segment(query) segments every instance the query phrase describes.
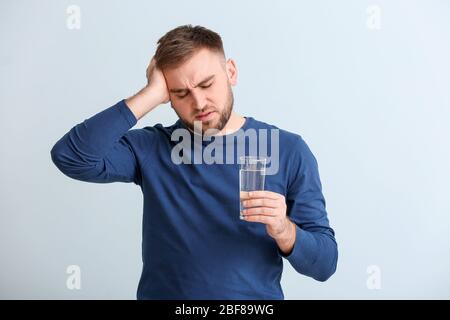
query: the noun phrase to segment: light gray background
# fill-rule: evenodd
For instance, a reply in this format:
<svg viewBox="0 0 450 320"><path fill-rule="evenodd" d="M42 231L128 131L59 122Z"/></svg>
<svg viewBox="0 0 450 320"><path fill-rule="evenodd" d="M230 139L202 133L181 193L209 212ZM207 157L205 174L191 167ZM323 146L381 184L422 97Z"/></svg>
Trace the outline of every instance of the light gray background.
<svg viewBox="0 0 450 320"><path fill-rule="evenodd" d="M141 230L142 196L139 188L132 184L89 184L67 178L51 163L50 150L54 143L74 125L136 92L145 84L145 70L160 36L174 27L187 23L203 25L221 33L227 56L236 59L239 73L238 84L235 88L235 107L238 112L302 135L317 158L330 220L336 232L340 253L337 273L323 284L296 273L286 260L282 282L286 299L335 298L341 299L450 298L449 126L450 114L450 4L446 1L180 1L25 1L9 0L0 2L0 115L1 135L0 298L115 299L134 299L141 270ZM135 128L161 123L171 125L178 117L166 104L140 120ZM77 264L81 269L82 290L66 289L66 267ZM81 7L81 30L68 30L66 8L72 3ZM377 265L381 271L381 289L372 291L367 286L367 267ZM381 30L367 28L369 5L378 5L381 10Z"/></svg>

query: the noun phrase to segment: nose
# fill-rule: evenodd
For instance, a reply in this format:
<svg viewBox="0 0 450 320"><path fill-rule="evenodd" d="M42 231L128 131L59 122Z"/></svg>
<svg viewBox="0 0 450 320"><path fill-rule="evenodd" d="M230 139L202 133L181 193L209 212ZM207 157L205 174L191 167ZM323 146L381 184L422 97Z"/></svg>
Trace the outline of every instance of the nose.
<svg viewBox="0 0 450 320"><path fill-rule="evenodd" d="M207 104L207 101L205 93L198 91L194 92L194 90L191 91L191 92L193 100L194 108L198 110L201 110L205 108Z"/></svg>

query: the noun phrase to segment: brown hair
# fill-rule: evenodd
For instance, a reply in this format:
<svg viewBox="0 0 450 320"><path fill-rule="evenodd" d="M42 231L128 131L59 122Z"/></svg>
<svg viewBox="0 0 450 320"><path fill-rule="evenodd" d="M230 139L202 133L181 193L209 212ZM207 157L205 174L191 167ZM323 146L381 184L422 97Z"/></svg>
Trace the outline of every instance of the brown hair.
<svg viewBox="0 0 450 320"><path fill-rule="evenodd" d="M157 41L158 46L154 58L155 58L157 67L161 69L176 68L185 62L195 53L200 49L206 48L220 54L225 57L222 40L219 34L202 26L194 26L190 25L186 25L180 26L168 32Z"/></svg>

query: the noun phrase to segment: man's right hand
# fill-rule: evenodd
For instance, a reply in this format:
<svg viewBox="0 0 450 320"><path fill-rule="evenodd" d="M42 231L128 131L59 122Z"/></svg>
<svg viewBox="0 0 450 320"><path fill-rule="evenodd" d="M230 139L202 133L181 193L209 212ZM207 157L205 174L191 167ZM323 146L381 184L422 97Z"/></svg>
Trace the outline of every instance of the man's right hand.
<svg viewBox="0 0 450 320"><path fill-rule="evenodd" d="M148 84L146 84L160 95L161 103L166 103L170 100L167 86L164 75L160 69L156 67L156 61L153 57L147 69L146 73Z"/></svg>
<svg viewBox="0 0 450 320"><path fill-rule="evenodd" d="M169 91L168 90L164 75L160 69L156 67L156 60L152 58L149 65L146 70L147 84L146 86L133 96L128 98L125 102L138 120L159 105L164 104L170 101Z"/></svg>

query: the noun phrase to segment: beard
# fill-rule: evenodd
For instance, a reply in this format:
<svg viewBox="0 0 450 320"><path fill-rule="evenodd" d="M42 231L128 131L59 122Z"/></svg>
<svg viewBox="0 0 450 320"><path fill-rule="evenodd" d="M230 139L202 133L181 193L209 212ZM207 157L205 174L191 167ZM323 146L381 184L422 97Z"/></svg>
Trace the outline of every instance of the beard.
<svg viewBox="0 0 450 320"><path fill-rule="evenodd" d="M226 100L225 104L221 111L205 108L205 109L218 112L218 119L217 117L211 120L201 122L200 120L196 120L195 122L199 122L201 125L202 135L205 135L205 131L212 129L220 131L225 127L228 122L232 112L234 103L234 98L230 83L228 84L228 88ZM190 121L182 118L175 109L171 103L174 110L179 118L191 132L198 133L198 126L196 132L194 128L194 121Z"/></svg>

